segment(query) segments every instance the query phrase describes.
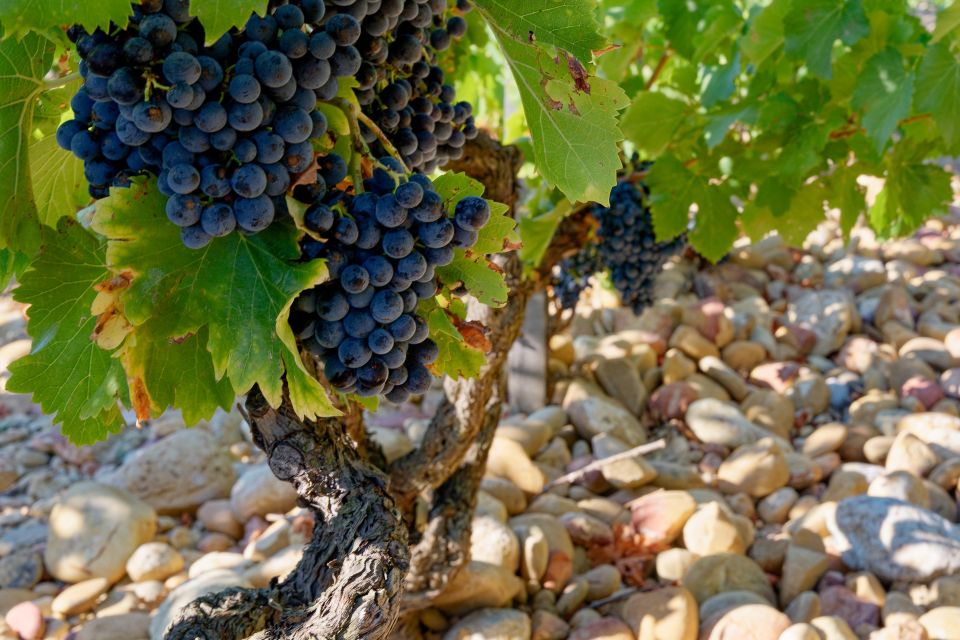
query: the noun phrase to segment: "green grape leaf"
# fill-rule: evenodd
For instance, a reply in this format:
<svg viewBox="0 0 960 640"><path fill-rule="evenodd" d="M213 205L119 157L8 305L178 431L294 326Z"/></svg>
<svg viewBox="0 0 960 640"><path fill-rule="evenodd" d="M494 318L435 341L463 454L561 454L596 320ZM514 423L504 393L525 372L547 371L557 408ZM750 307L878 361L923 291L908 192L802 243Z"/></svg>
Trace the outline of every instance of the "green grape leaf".
<svg viewBox="0 0 960 640"><path fill-rule="evenodd" d="M909 115L913 91L913 77L905 71L902 57L896 49L888 48L870 58L861 73L853 97L853 105L864 110L862 124L878 152L882 152L897 126L898 121Z"/></svg>
<svg viewBox="0 0 960 640"><path fill-rule="evenodd" d="M785 52L794 57L803 59L812 73L828 80L832 75L832 56L834 42L838 39L850 47L869 33L869 24L860 0L793 0L784 20L785 42Z"/></svg>
<svg viewBox="0 0 960 640"><path fill-rule="evenodd" d="M463 249L456 249L454 260L450 264L436 269L440 279L447 287L453 288L458 284L462 285L467 291L483 304L493 307L501 307L506 304L509 294L509 290L505 282L503 275L492 267L483 255L466 254Z"/></svg>
<svg viewBox="0 0 960 640"><path fill-rule="evenodd" d="M191 0L190 7L190 13L197 18L203 26L207 45L211 44L233 27L242 27L253 12L263 16L267 12L268 0Z"/></svg>
<svg viewBox="0 0 960 640"><path fill-rule="evenodd" d="M0 42L0 212L0 247L11 247L32 255L40 245L40 227L31 180L28 149L31 141L32 121L38 98L45 88L43 78L50 66L54 49L53 42L31 32L19 40L8 38ZM30 4L15 2L6 5Z"/></svg>
<svg viewBox="0 0 960 640"><path fill-rule="evenodd" d="M739 46L747 62L759 66L776 51L784 42L784 19L790 7L791 0L774 0L752 19L746 32L741 38Z"/></svg>
<svg viewBox="0 0 960 640"><path fill-rule="evenodd" d="M917 73L915 96L915 106L918 111L927 111L931 112L945 140L948 152L952 153L960 150L960 81L960 59L954 54L946 43L939 43L929 48L924 55Z"/></svg>
<svg viewBox="0 0 960 640"><path fill-rule="evenodd" d="M73 154L61 148L56 142L55 131L61 120L63 106L69 110L69 99L82 84L78 80L57 91L43 94L33 120L35 128L29 148L29 164L35 201L40 221L47 226L55 226L58 219L72 214L89 202L83 162Z"/></svg>
<svg viewBox="0 0 960 640"><path fill-rule="evenodd" d="M217 380L210 353L207 349L208 327L202 327L197 334L192 334L181 340L175 341L155 331L155 323L149 321L135 330L135 339L125 341L123 349L123 361L129 378L142 381L147 391L154 415L160 415L168 406L180 408L187 425L210 418L218 407L228 410L237 396L226 377Z"/></svg>
<svg viewBox="0 0 960 640"><path fill-rule="evenodd" d="M116 272L131 274L132 282L122 295L124 314L135 327L152 319L159 335L179 339L209 324L208 344L217 378L226 374L236 392L244 393L257 383L269 402L278 407L282 399L284 372L288 374L291 400L300 416L337 415L318 382L308 375L299 376L296 371L304 366L288 339L277 331L277 321L294 298L302 291L324 280L326 269L321 261L298 264L297 232L292 224L276 223L265 231L250 237L237 233L215 240L202 250L191 250L183 246L178 228L168 223L164 210L166 199L157 190L154 182L137 181L132 188L112 190L110 197L98 202L92 227L108 239L107 262ZM325 402L303 403L304 399L324 398ZM310 388L294 389L294 385L305 385Z"/></svg>
<svg viewBox="0 0 960 640"><path fill-rule="evenodd" d="M519 2L512 0L474 0L475 4L490 25L495 25L497 30L520 42L536 42L564 49L585 63L591 60L593 51L600 51L607 44L598 31L599 27L596 21L594 0L526 0Z"/></svg>
<svg viewBox="0 0 960 640"><path fill-rule="evenodd" d="M118 407L118 398L126 395L126 381L120 362L90 339L98 319L91 313L91 305L97 294L93 287L111 276L105 262L105 245L73 219L63 218L56 229L44 227L40 252L22 277L13 295L17 301L30 304L28 332L33 340L32 353L10 365L11 376L6 387L8 391L33 394L34 400L62 426L64 434L77 444L89 444L121 429L125 423Z"/></svg>
<svg viewBox="0 0 960 640"><path fill-rule="evenodd" d="M848 166L842 166L830 176L831 189L828 193L828 200L831 206L840 210L841 229L845 237L849 235L859 219L860 215L865 211L866 207L864 189L857 183L858 171Z"/></svg>
<svg viewBox="0 0 960 640"><path fill-rule="evenodd" d="M620 126L625 137L636 145L637 149L651 157L659 157L670 144L681 124L691 116L693 110L682 101L670 98L659 92L643 92L638 94L621 118Z"/></svg>
<svg viewBox="0 0 960 640"><path fill-rule="evenodd" d="M478 375L482 366L486 363L486 355L481 351L467 345L445 310L437 306L435 300L421 302L420 311L426 319L430 332L431 339L437 344L439 353L437 360L429 368L437 375L447 375L453 378L462 377L469 378Z"/></svg>
<svg viewBox="0 0 960 640"><path fill-rule="evenodd" d="M107 29L112 21L117 24L125 24L131 14L131 0L6 0L0 3L0 19L6 31L6 36L22 36L30 30L43 33L58 25L64 27L74 24L80 24L91 32L100 27Z"/></svg>
<svg viewBox="0 0 960 640"><path fill-rule="evenodd" d="M951 33L960 26L960 3L955 0L951 6L939 12L936 19L936 25L933 34L932 42L936 43Z"/></svg>
<svg viewBox="0 0 960 640"><path fill-rule="evenodd" d="M538 267L551 243L556 230L565 216L573 210L569 200L564 199L533 215L524 215L519 221L520 234L524 244L520 250L520 258L527 270L534 269Z"/></svg>
<svg viewBox="0 0 960 640"><path fill-rule="evenodd" d="M737 32L741 23L740 12L731 0L709 0L705 2L678 2L674 0L659 0L658 7L665 23L667 37L671 45L682 57L692 61L701 61L715 49L724 39Z"/></svg>
<svg viewBox="0 0 960 640"><path fill-rule="evenodd" d="M819 180L802 185L793 195L788 209L781 215L777 216L777 227L778 231L785 241L792 246L801 246L806 238L824 220L824 199L826 195L823 184Z"/></svg>
<svg viewBox="0 0 960 640"><path fill-rule="evenodd" d="M754 105L741 103L736 105L725 106L713 111L707 116L704 131L704 136L708 149L713 149L723 141L730 129L737 122L754 123L760 110Z"/></svg>
<svg viewBox="0 0 960 640"><path fill-rule="evenodd" d="M688 236L691 245L703 256L715 263L725 256L738 236L737 219L738 213L730 199L730 195L722 187L701 184L697 196L698 211L695 218L695 226Z"/></svg>
<svg viewBox="0 0 960 640"><path fill-rule="evenodd" d="M702 186L702 180L690 171L674 156L669 155L659 158L648 171L645 181L650 190L650 209L657 240L664 241L674 238L688 229L690 206L695 202Z"/></svg>
<svg viewBox="0 0 960 640"><path fill-rule="evenodd" d="M933 165L897 162L894 156L887 173L887 181L867 213L871 225L881 237L901 236L909 233L920 227L927 218L945 213L953 194L951 186L951 175L940 167Z"/></svg>
<svg viewBox="0 0 960 640"><path fill-rule="evenodd" d="M617 126L617 112L628 104L626 94L614 82L586 76L579 64L551 56L537 47L514 40L492 24L518 87L525 114L532 134L535 164L544 178L556 186L572 201L595 201L608 204L610 190L616 183L616 173L621 167L617 144L623 137Z"/></svg>
<svg viewBox="0 0 960 640"><path fill-rule="evenodd" d="M777 230L778 222L768 207L762 206L754 201L750 201L745 205L740 217L740 221L742 229L753 242L758 242L771 232Z"/></svg>
<svg viewBox="0 0 960 640"><path fill-rule="evenodd" d="M8 248L0 249L0 290L4 290L9 285L13 278L19 278L30 264L30 257L25 253L14 251Z"/></svg>

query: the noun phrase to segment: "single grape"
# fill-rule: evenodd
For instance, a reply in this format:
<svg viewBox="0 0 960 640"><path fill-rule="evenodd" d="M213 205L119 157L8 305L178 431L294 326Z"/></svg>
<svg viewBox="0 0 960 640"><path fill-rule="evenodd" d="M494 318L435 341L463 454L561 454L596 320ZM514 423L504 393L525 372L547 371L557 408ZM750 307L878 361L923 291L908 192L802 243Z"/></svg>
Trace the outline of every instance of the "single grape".
<svg viewBox="0 0 960 640"><path fill-rule="evenodd" d="M315 323L315 338L320 345L329 349L335 349L343 342L346 337L346 333L341 322L337 321L326 321L322 320Z"/></svg>
<svg viewBox="0 0 960 640"><path fill-rule="evenodd" d="M383 234L382 245L384 253L391 258L400 259L408 255L414 249L414 239L410 232L405 229L401 228L391 230Z"/></svg>
<svg viewBox="0 0 960 640"><path fill-rule="evenodd" d="M398 201L396 197L392 194L388 194L379 199L376 206L376 218L379 223L385 227L390 228L399 227L405 223L407 218L407 211Z"/></svg>
<svg viewBox="0 0 960 640"><path fill-rule="evenodd" d="M455 225L445 218L432 222L426 223L419 225L419 239L428 249L439 249L448 245L454 237L455 231ZM432 262L438 262L434 260L429 260Z"/></svg>
<svg viewBox="0 0 960 640"><path fill-rule="evenodd" d="M362 308L349 311L343 321L343 325L347 335L357 338L367 338L376 327L376 322L367 309Z"/></svg>
<svg viewBox="0 0 960 640"><path fill-rule="evenodd" d="M212 237L222 237L227 235L233 231L236 227L236 220L234 216L232 208L226 203L215 203L203 209L200 220L203 230Z"/></svg>
<svg viewBox="0 0 960 640"><path fill-rule="evenodd" d="M345 297L340 293L335 291L320 298L317 303L317 315L324 320L331 321L338 321L343 319L347 314L350 309L349 305Z"/></svg>
<svg viewBox="0 0 960 640"><path fill-rule="evenodd" d="M388 290L383 290L376 293L370 305L370 313L378 323L388 324L400 317L403 312L403 301L398 293Z"/></svg>
<svg viewBox="0 0 960 640"><path fill-rule="evenodd" d="M394 273L393 267L389 260L381 256L372 256L363 261L363 266L367 271L370 278L370 282L373 286L380 287L387 285L392 280Z"/></svg>
<svg viewBox="0 0 960 640"><path fill-rule="evenodd" d="M267 195L260 195L254 198L238 198L234 204L234 213L238 226L242 229L254 233L261 231L267 227L274 220L275 208L272 200Z"/></svg>
<svg viewBox="0 0 960 640"><path fill-rule="evenodd" d="M370 283L370 278L368 272L362 267L358 265L349 265L342 270L340 277L340 281L343 288L347 293L358 293L367 288Z"/></svg>
<svg viewBox="0 0 960 640"><path fill-rule="evenodd" d="M166 201L165 210L168 219L176 225L182 227L189 227L196 224L200 220L203 207L199 197L192 195L187 195L175 194Z"/></svg>
<svg viewBox="0 0 960 640"><path fill-rule="evenodd" d="M279 51L267 51L257 56L255 60L255 70L257 79L265 86L273 88L280 87L286 84L291 78L293 74L293 67L289 59Z"/></svg>
<svg viewBox="0 0 960 640"><path fill-rule="evenodd" d="M386 355L394 346L395 341L390 332L382 328L375 328L367 338L367 343L372 352L377 355Z"/></svg>
<svg viewBox="0 0 960 640"><path fill-rule="evenodd" d="M216 102L210 102L202 106L195 116L194 123L197 128L206 133L214 133L226 126L228 118L226 109L220 104Z"/></svg>
<svg viewBox="0 0 960 640"><path fill-rule="evenodd" d="M353 368L358 368L369 362L372 356L372 352L367 345L364 339L350 337L343 340L340 344L337 351L339 359L345 366Z"/></svg>
<svg viewBox="0 0 960 640"><path fill-rule="evenodd" d="M260 166L255 164L245 164L236 170L231 177L231 185L234 192L243 198L255 198L261 195L265 191L267 183L266 174Z"/></svg>
<svg viewBox="0 0 960 640"><path fill-rule="evenodd" d="M460 200L455 207L455 211L454 218L458 226L464 229L474 231L479 231L489 220L491 212L487 201L482 198L474 196L469 196Z"/></svg>
<svg viewBox="0 0 960 640"><path fill-rule="evenodd" d="M195 167L189 164L181 163L170 167L167 176L167 183L171 190L179 194L187 194L196 190L200 185L200 174Z"/></svg>
<svg viewBox="0 0 960 640"><path fill-rule="evenodd" d="M202 70L200 63L195 56L182 51L171 53L165 57L162 66L162 71L164 76L168 83L172 84L179 83L184 83L191 85L197 82L200 78Z"/></svg>
<svg viewBox="0 0 960 640"><path fill-rule="evenodd" d="M198 223L192 226L181 228L181 240L186 247L192 249L198 249L202 248L211 242L212 238Z"/></svg>

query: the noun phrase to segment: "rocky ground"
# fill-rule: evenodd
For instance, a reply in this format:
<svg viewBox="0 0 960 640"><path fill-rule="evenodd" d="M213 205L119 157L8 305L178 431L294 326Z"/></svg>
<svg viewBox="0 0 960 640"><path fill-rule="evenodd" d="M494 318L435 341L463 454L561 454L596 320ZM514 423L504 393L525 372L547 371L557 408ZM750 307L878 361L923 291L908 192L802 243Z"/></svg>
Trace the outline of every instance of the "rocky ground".
<svg viewBox="0 0 960 640"><path fill-rule="evenodd" d="M739 246L724 264L699 270L690 263L672 263L657 282L658 303L637 319L596 293L551 342L554 403L528 415L506 415L496 435L474 522L472 560L440 597L397 635L408 639L469 640L960 640L960 527L957 523L960 470L960 225L935 222L910 239L880 244L864 229L846 243L825 226L800 250L774 239ZM178 607L200 593L232 585L262 585L292 568L313 524L286 485L272 478L238 414L225 414L190 430L171 415L92 447L74 448L22 397L2 395L0 407L0 638L124 640L158 639ZM391 459L415 446L435 400L428 397L421 407L384 412L369 423ZM7 299L0 311L0 366L26 350L21 311Z"/></svg>

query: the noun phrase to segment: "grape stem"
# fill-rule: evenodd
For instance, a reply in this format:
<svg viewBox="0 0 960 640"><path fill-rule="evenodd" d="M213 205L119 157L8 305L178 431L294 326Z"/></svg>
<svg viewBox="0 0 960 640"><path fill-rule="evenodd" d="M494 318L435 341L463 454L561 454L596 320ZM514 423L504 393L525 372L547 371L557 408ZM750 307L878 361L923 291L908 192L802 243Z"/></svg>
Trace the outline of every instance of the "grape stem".
<svg viewBox="0 0 960 640"><path fill-rule="evenodd" d="M77 71L61 76L44 79L44 87L46 91L54 90L63 87L72 82L81 78L81 74Z"/></svg>
<svg viewBox="0 0 960 640"><path fill-rule="evenodd" d="M387 152L401 163L409 172L410 170L398 151L379 127L367 116L359 111L357 115L359 121L369 128L376 136Z"/></svg>
<svg viewBox="0 0 960 640"><path fill-rule="evenodd" d="M347 117L350 129L351 137L354 143L350 160L349 171L354 187L354 191L358 194L363 191L363 184L361 168L361 158L363 150L363 142L358 122L359 109L356 105L345 99L338 98L333 101L344 113Z"/></svg>

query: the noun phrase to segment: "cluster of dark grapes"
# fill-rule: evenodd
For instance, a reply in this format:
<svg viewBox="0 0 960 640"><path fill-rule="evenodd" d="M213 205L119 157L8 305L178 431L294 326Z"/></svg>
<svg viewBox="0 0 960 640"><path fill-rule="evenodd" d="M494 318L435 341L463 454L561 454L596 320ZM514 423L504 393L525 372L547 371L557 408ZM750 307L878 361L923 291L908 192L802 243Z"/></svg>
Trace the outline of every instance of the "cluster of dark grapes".
<svg viewBox="0 0 960 640"><path fill-rule="evenodd" d="M456 248L468 249L476 243L479 231L491 217L488 203L480 197L466 197L458 202L451 218L428 178L414 173L408 181L396 180L394 172L378 167L366 182L367 191L354 197L339 193L306 209L304 224L317 237L303 241L303 252L308 259L325 258L331 280L298 297L291 314L291 326L303 345L322 363L327 380L339 391L364 396L382 395L394 402L403 402L410 396L425 393L433 377L427 367L438 357L438 346L429 337L428 325L416 311L420 301L436 296L438 284L435 268L451 263ZM381 161L387 168L402 169L386 158Z"/></svg>
<svg viewBox="0 0 960 640"><path fill-rule="evenodd" d="M382 0L378 2L342 0L336 10L351 15L357 22L358 37L355 43L362 59L356 78L359 85L355 92L364 111L397 149L408 167L428 173L462 156L465 141L476 136L477 130L473 120L471 104L457 101L454 87L444 83L444 72L435 64L437 53L446 50L454 39L462 37L467 32L467 24L462 15L472 8L467 0L458 0L455 12L448 10L447 0ZM373 131L364 126L361 130L367 143L379 151L384 151Z"/></svg>
<svg viewBox="0 0 960 640"><path fill-rule="evenodd" d="M555 295L563 308L573 308L592 274L605 270L609 272L611 282L620 294L623 304L639 313L652 302L654 283L666 260L681 250L686 241L681 237L667 242L657 242L649 208L646 203L649 193L645 184L622 180L611 191L609 208L594 204L589 210L599 223L599 228L592 242L583 247L578 253L560 263L553 284Z"/></svg>
<svg viewBox="0 0 960 640"><path fill-rule="evenodd" d="M238 228L251 234L266 228L285 207L283 198L296 175L308 170L315 160L311 140L322 136L328 127L323 114L316 110L317 102L336 96L339 78L356 75L362 60L354 46L360 27L348 14L327 16L324 0L304 0L279 6L263 18L252 14L243 29L228 32L208 48L201 23L190 16L188 0L148 0L136 6L128 25L89 33L77 26L68 31L82 60L80 70L85 83L72 100L74 119L62 124L57 133L58 143L84 160L91 196L104 197L111 186L127 186L132 175L150 173L158 176L158 187L168 198L166 211L188 247L197 248ZM326 159L328 177L346 173L345 163L339 157Z"/></svg>

